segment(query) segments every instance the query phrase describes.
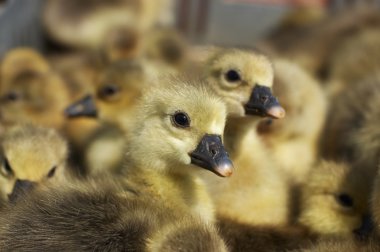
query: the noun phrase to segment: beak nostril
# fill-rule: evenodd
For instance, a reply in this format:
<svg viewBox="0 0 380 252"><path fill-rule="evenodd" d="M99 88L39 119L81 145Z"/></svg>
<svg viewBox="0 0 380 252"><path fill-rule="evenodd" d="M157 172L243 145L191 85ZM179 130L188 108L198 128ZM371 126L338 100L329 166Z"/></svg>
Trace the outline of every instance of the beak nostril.
<svg viewBox="0 0 380 252"><path fill-rule="evenodd" d="M213 157L217 154L217 150L213 149L211 149L211 154L212 152Z"/></svg>
<svg viewBox="0 0 380 252"><path fill-rule="evenodd" d="M209 154L210 152L213 158L218 154L218 148L216 143L214 142L210 143L208 146L208 148Z"/></svg>
<svg viewBox="0 0 380 252"><path fill-rule="evenodd" d="M65 109L65 113L68 118L84 116L89 117L96 117L97 113L96 106L92 97L93 96L88 95L86 96L80 100L74 103Z"/></svg>
<svg viewBox="0 0 380 252"><path fill-rule="evenodd" d="M77 105L79 106L75 107L75 112L82 112L84 110L84 106L82 105Z"/></svg>
<svg viewBox="0 0 380 252"><path fill-rule="evenodd" d="M201 140L197 147L194 151L189 154L191 158L191 163L198 166L213 172L219 176L223 177L227 177L231 175L233 169L233 165L231 161L228 156L228 154L225 150L222 144L222 140L220 135L206 134Z"/></svg>
<svg viewBox="0 0 380 252"><path fill-rule="evenodd" d="M269 98L268 96L261 96L260 98L261 102L265 103Z"/></svg>

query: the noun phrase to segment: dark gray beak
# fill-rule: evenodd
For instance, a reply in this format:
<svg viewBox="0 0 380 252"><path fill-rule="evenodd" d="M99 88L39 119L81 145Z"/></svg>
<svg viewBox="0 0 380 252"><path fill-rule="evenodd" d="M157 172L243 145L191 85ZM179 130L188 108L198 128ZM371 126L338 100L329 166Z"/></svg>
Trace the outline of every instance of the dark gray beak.
<svg viewBox="0 0 380 252"><path fill-rule="evenodd" d="M71 105L65 109L65 115L70 118L79 117L90 117L94 118L97 117L97 109L94 100L92 96L88 95Z"/></svg>
<svg viewBox="0 0 380 252"><path fill-rule="evenodd" d="M36 183L26 180L16 180L12 193L9 195L8 196L9 200L11 203L15 203L19 198L28 193L34 188L35 184Z"/></svg>
<svg viewBox="0 0 380 252"><path fill-rule="evenodd" d="M198 166L208 170L222 177L228 177L232 175L233 169L233 164L229 157L228 153L226 152L222 143L221 136L219 135L206 134L201 140L197 147L194 151L189 154L191 158L191 163Z"/></svg>
<svg viewBox="0 0 380 252"><path fill-rule="evenodd" d="M256 85L252 92L249 100L245 107L246 114L251 115L255 115L265 117L270 117L276 119L285 118L285 110L281 106L277 99L272 93L270 88L265 86Z"/></svg>
<svg viewBox="0 0 380 252"><path fill-rule="evenodd" d="M356 228L353 232L357 238L361 239L365 239L369 237L372 232L374 228L374 223L372 218L370 214L366 215L362 218L362 222L361 226L357 229Z"/></svg>

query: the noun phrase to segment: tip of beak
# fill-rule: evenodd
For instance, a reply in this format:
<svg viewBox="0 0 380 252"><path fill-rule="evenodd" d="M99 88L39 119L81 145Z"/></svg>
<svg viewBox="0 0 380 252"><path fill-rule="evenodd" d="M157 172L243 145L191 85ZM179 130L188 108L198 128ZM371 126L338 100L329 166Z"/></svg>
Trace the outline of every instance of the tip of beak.
<svg viewBox="0 0 380 252"><path fill-rule="evenodd" d="M271 107L267 112L267 115L275 119L280 119L284 118L286 114L285 109L280 106L273 106L275 107Z"/></svg>
<svg viewBox="0 0 380 252"><path fill-rule="evenodd" d="M226 160L222 162L215 168L215 170L216 174L222 177L229 177L231 176L233 172L233 167L234 169L232 162L230 160Z"/></svg>

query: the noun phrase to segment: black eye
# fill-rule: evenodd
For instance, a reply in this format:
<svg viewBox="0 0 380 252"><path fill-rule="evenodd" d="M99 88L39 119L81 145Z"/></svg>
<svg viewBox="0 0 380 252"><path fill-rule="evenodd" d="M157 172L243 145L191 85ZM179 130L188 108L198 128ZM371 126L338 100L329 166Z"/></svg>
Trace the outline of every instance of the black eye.
<svg viewBox="0 0 380 252"><path fill-rule="evenodd" d="M226 80L229 82L237 82L241 80L240 74L237 71L233 70L229 70L225 75Z"/></svg>
<svg viewBox="0 0 380 252"><path fill-rule="evenodd" d="M179 111L173 114L171 118L173 124L177 127L186 128L190 127L190 119L188 115L185 112Z"/></svg>
<svg viewBox="0 0 380 252"><path fill-rule="evenodd" d="M105 97L109 97L114 95L118 93L119 92L119 88L115 85L107 85L103 87L102 88L100 91L100 95Z"/></svg>
<svg viewBox="0 0 380 252"><path fill-rule="evenodd" d="M354 201L351 196L350 196L347 194L340 194L336 196L336 199L339 204L344 207L351 208L349 207L353 207L354 203Z"/></svg>
<svg viewBox="0 0 380 252"><path fill-rule="evenodd" d="M53 166L55 167L51 168L47 175L48 178L50 178L54 176L56 171L57 166Z"/></svg>
<svg viewBox="0 0 380 252"><path fill-rule="evenodd" d="M1 168L1 172L5 177L9 177L9 176L13 175L13 171L9 163L9 161L5 158L3 162L3 164Z"/></svg>
<svg viewBox="0 0 380 252"><path fill-rule="evenodd" d="M20 99L20 95L18 93L14 92L10 92L4 96L3 99L7 101L13 102L18 100Z"/></svg>

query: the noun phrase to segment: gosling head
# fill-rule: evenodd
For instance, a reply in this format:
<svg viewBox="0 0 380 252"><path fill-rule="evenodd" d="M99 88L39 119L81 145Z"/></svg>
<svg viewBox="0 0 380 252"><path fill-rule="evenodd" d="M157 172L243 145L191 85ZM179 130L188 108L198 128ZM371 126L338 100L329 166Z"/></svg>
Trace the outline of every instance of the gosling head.
<svg viewBox="0 0 380 252"><path fill-rule="evenodd" d="M195 170L190 164L209 170L220 176L231 176L233 166L222 144L222 137L226 115L226 109L224 104L208 90L200 80L195 80L185 77L169 77L160 80L160 85L152 87L146 91L137 110L135 123L131 129L129 144L129 151L131 158L141 166L155 168L173 172L187 172Z"/></svg>
<svg viewBox="0 0 380 252"><path fill-rule="evenodd" d="M179 68L184 65L187 58L187 45L184 38L174 29L163 28L159 28L153 30L148 33L144 42L144 55L150 60L169 65L170 66Z"/></svg>
<svg viewBox="0 0 380 252"><path fill-rule="evenodd" d="M123 1L118 0L114 1L66 1L54 0L46 3L42 18L45 25L45 29L54 40L59 42L64 45L71 47L86 49L96 49L100 47L105 38L112 36L110 33L114 28L130 26L132 24L140 29L140 15L141 1ZM55 28L60 26L60 30Z"/></svg>
<svg viewBox="0 0 380 252"><path fill-rule="evenodd" d="M32 68L33 64L38 65L38 62L31 61L28 57L28 55L20 54L15 62L28 62L29 64L24 65L20 63L18 70L14 69L12 76L2 80L2 87L0 93L0 115L1 119L4 124L12 125L16 123L33 123L56 128L60 128L63 124L65 119L62 112L69 103L69 98L68 89L66 84L59 75L52 70L46 69Z"/></svg>
<svg viewBox="0 0 380 252"><path fill-rule="evenodd" d="M254 52L235 49L216 49L205 63L207 79L213 88L226 102L228 109L229 115L237 116L241 117L247 115L254 115L263 117L282 118L285 116L285 110L279 104L277 100L272 94L271 89L273 81L273 68L271 63L264 55Z"/></svg>
<svg viewBox="0 0 380 252"><path fill-rule="evenodd" d="M69 118L80 117L97 117L103 121L116 124L124 128L126 124L129 124L128 120L138 100L142 93L142 90L146 81L146 76L144 70L139 62L123 60L112 63L100 73L94 87L95 90L94 95L88 95L66 108L65 113Z"/></svg>
<svg viewBox="0 0 380 252"><path fill-rule="evenodd" d="M50 71L50 66L46 59L36 51L30 48L18 48L9 51L2 60L0 68L0 74L3 88L8 82L25 72L34 72L42 74L42 73L46 73Z"/></svg>
<svg viewBox="0 0 380 252"><path fill-rule="evenodd" d="M368 207L368 199L369 189L367 180L360 170L356 170L344 163L339 163L323 161L311 171L309 181L305 185L302 191L301 209L300 222L310 228L313 232L323 235L349 235L361 228L363 219L367 215Z"/></svg>
<svg viewBox="0 0 380 252"><path fill-rule="evenodd" d="M55 130L46 128L38 127L30 125L23 125L9 128L5 133L1 141L0 180L1 197L5 200L9 199L13 201L22 193L29 190L37 183L47 181L53 181L59 179L63 179L66 159L67 157L67 146L64 140Z"/></svg>
<svg viewBox="0 0 380 252"><path fill-rule="evenodd" d="M273 85L273 89L274 93L278 98L286 111L286 117L282 120L274 120L271 118L267 118L261 121L258 127L259 132L267 137L277 141L282 141L300 137L311 139L317 138L323 125L326 111L326 100L319 83L310 75L304 70L297 65L286 60L277 60L274 62L275 70L275 79Z"/></svg>

